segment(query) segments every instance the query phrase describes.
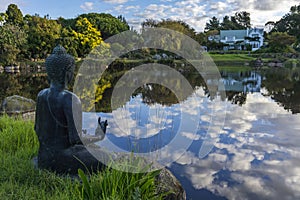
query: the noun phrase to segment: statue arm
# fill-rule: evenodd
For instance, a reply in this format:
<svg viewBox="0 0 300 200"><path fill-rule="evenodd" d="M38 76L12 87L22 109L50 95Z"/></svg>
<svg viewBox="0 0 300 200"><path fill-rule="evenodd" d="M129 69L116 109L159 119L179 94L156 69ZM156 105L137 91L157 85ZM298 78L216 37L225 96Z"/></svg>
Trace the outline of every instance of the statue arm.
<svg viewBox="0 0 300 200"><path fill-rule="evenodd" d="M36 108L35 121L34 125L34 129L37 134L37 130L38 132L37 127L38 129L37 124L38 122L37 119L38 121L38 116L37 116L39 112L39 106L38 105L40 104L39 100L39 96L37 97Z"/></svg>
<svg viewBox="0 0 300 200"><path fill-rule="evenodd" d="M35 119L34 128L35 132L39 135L40 131L39 133L40 124L39 117L41 116L39 116L41 112L40 110L42 98L43 94L47 91L47 89L43 89L45 90L40 91L38 95L37 94L36 109Z"/></svg>
<svg viewBox="0 0 300 200"><path fill-rule="evenodd" d="M107 120L103 121L101 121L101 117L99 117L98 120L98 125L95 131L95 135L93 136L87 134L83 134L83 137L81 138L84 143L84 144L88 144L97 142L103 140L105 136L106 130L107 124L108 126Z"/></svg>
<svg viewBox="0 0 300 200"><path fill-rule="evenodd" d="M80 100L75 97L72 103L72 97L71 100L67 102L67 106L65 106L65 110L64 111L66 116L68 127L68 135L70 144L74 145L77 144L82 144L82 142L79 136L80 133L81 135L82 127L82 110Z"/></svg>

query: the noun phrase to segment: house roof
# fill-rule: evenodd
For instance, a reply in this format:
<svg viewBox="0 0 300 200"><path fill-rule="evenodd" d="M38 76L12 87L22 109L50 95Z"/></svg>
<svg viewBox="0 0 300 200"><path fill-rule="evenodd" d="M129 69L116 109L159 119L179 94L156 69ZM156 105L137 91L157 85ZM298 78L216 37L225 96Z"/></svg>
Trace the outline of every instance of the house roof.
<svg viewBox="0 0 300 200"><path fill-rule="evenodd" d="M230 38L235 37L235 40L244 40L244 39L247 35L247 30L220 30L220 34L221 40L225 40L225 37Z"/></svg>
<svg viewBox="0 0 300 200"><path fill-rule="evenodd" d="M249 35L253 33L259 33L263 35L264 31L264 29L262 28L251 28L249 31Z"/></svg>

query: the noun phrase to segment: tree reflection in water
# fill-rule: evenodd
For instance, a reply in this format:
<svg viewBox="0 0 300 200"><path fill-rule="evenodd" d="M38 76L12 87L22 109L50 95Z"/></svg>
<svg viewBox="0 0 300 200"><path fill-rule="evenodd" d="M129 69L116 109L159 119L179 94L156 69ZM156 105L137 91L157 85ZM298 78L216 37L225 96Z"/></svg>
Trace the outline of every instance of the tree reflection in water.
<svg viewBox="0 0 300 200"><path fill-rule="evenodd" d="M264 96L269 96L286 109L294 113L300 113L300 68L294 68L290 69L282 68L263 70L265 71L248 71L236 72L220 71L225 85L227 99L226 100L238 105L243 106L247 100L247 94L253 92L249 88L249 84L255 85L257 82L251 83L249 79L253 74L262 79L255 91L263 93ZM0 101L2 101L5 97L17 94L35 100L37 93L43 88L48 87L48 81L45 73L24 73L16 74L0 73ZM179 103L175 94L167 88L156 84L149 83L138 88L132 96L134 96L141 93L144 103L149 104L159 103L159 104L168 106ZM107 84L109 80L111 87L106 86L101 99L95 106L97 112L111 112L110 100L114 86L119 79L125 72L113 72L108 70L103 76L106 77L106 81L99 82L98 88L105 87L100 83ZM182 74L189 82L194 89L202 87L209 98L214 98L214 94L211 94L207 89L206 84L201 76L191 68L191 69L182 72ZM169 80L175 83L176 80Z"/></svg>

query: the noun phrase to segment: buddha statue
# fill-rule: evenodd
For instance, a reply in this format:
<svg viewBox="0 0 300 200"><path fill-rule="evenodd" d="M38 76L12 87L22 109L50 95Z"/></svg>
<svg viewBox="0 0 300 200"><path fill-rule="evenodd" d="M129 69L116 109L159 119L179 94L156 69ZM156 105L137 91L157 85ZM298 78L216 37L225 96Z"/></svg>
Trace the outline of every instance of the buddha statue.
<svg viewBox="0 0 300 200"><path fill-rule="evenodd" d="M73 57L66 53L66 51L62 46L58 45L54 49L52 53L46 60L46 69L50 86L51 87L40 91L37 97L35 125L35 129L40 145L38 153L38 168L45 169L62 174L77 174L79 168L83 170L95 171L100 170L104 167L104 164L100 163L87 149L83 144L80 137L82 129L82 111L80 99L73 93L67 90L66 87L69 84L73 77L75 66L75 61ZM107 121L101 122L100 117L95 135L101 135L102 140L106 130Z"/></svg>

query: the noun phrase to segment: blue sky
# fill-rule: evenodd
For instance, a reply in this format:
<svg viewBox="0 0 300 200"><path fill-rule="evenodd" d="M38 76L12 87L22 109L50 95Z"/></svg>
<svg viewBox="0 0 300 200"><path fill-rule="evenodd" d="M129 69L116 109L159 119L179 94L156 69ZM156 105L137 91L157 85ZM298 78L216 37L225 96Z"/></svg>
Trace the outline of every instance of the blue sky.
<svg viewBox="0 0 300 200"><path fill-rule="evenodd" d="M0 8L0 12L5 12L7 6L11 3L17 4L24 14L34 14L36 13L42 16L49 14L52 19L55 19L61 16L65 18L73 18L83 13L94 12L109 13L115 16L122 15L126 18L130 25L137 29L144 20L149 18L158 19L167 18L183 20L198 31L203 31L205 24L211 17L215 16L221 20L226 15L232 15L238 11L248 11L251 15L251 23L255 26L262 26L268 21L277 21L285 14L289 12L290 7L294 5L299 5L299 0L152 0L148 1L144 0L47 0L1 0Z"/></svg>

